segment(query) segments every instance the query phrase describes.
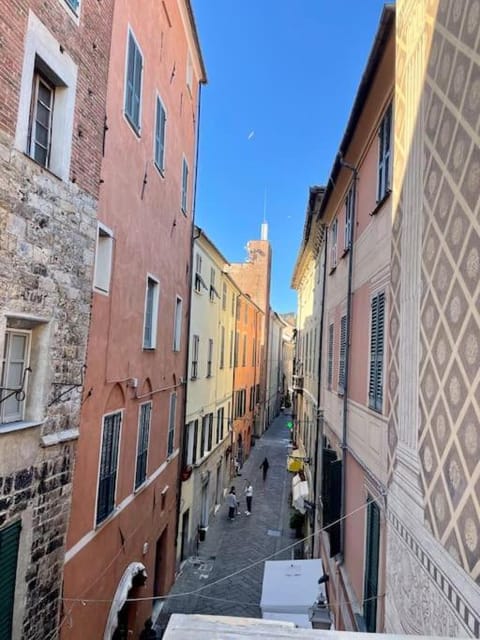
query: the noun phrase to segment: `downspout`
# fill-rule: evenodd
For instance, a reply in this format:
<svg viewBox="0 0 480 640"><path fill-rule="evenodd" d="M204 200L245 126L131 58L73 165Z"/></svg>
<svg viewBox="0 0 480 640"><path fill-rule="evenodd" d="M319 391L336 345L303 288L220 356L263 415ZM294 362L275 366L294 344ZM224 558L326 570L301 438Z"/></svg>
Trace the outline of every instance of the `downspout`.
<svg viewBox="0 0 480 640"><path fill-rule="evenodd" d="M201 95L202 83L198 83L198 95L196 137L195 164L194 187L192 197L192 228L190 244L190 268L188 276L190 280L189 293L189 306L187 319L186 336L187 343L185 351L185 363L184 367L185 375L185 387L183 407L181 418L181 423L179 449L181 461L178 467L178 472L176 492L176 513L175 536L175 547L177 548L178 543L180 508L181 508L182 470L184 439L186 427L185 423L187 399L187 383L189 367L189 340L191 320L191 304L192 282L194 242L197 237L195 235L195 216L197 185L198 166L200 133Z"/></svg>
<svg viewBox="0 0 480 640"><path fill-rule="evenodd" d="M353 241L355 225L356 193L358 176L358 172L357 168L344 161L341 155L339 157L340 164L351 171L353 175L352 188L352 214L349 243L349 261L348 272L347 295L346 332L345 357L345 373L343 403L343 418L342 441L341 445L343 461L342 472L340 526L340 549L339 556L340 564L344 563L345 529L346 501L346 454L348 447L347 443L348 429L348 388L350 356L350 335L352 308L353 254Z"/></svg>
<svg viewBox="0 0 480 640"><path fill-rule="evenodd" d="M317 405L316 428L316 436L314 466L314 497L315 511L318 507L319 502L318 489L318 468L319 446L323 450L323 411L320 409L321 405L321 387L323 351L323 339L325 307L326 287L327 257L328 253L328 235L324 230L324 248L323 271L322 294L319 334L319 350L317 380ZM319 522L316 517L315 523ZM322 460L322 469L323 467L323 458Z"/></svg>

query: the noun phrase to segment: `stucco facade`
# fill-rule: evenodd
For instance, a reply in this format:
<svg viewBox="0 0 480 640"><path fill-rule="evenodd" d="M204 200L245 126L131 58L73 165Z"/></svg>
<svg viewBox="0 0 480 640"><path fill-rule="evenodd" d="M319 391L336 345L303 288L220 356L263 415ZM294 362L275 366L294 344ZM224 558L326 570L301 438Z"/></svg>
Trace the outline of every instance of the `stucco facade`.
<svg viewBox="0 0 480 640"><path fill-rule="evenodd" d="M281 317L274 311L270 309L269 332L269 343L267 377L267 423L270 424L279 413L283 398L283 368L282 345L282 336L285 324Z"/></svg>
<svg viewBox="0 0 480 640"><path fill-rule="evenodd" d="M2 63L0 89L0 351L3 357L0 371L0 524L1 636L15 640L57 638L61 615L61 596L67 524L70 510L75 444L78 437L90 309L93 268L113 1L45 2L23 0L13 5L9 2L0 2L0 39L2 43ZM96 42L96 50L85 46L85 42Z"/></svg>
<svg viewBox="0 0 480 640"><path fill-rule="evenodd" d="M194 194L199 94L205 75L189 1L145 2L142 12L126 0L115 1L109 73L94 280L93 302L86 374L65 569L64 591L66 624L62 625L62 638L111 638L116 633L139 633L158 596L166 593L174 580L178 489L186 374ZM125 604L126 595L151 597L138 603ZM80 598L103 601L83 606Z"/></svg>
<svg viewBox="0 0 480 640"><path fill-rule="evenodd" d="M391 410L388 428L389 496L387 567L386 628L398 632L480 637L480 608L479 399L479 252L479 82L479 5L475 1L451 2L400 0L397 4L396 54L397 58L393 226L390 324L389 399Z"/></svg>
<svg viewBox="0 0 480 640"><path fill-rule="evenodd" d="M240 292L229 276L225 273L228 263L202 229L196 227L194 237L190 327L189 338L189 359L182 469L181 502L177 550L177 562L181 561L190 555L198 555L201 550L201 541L208 532L209 521L223 501L224 493L232 472L232 436L234 360L237 297Z"/></svg>

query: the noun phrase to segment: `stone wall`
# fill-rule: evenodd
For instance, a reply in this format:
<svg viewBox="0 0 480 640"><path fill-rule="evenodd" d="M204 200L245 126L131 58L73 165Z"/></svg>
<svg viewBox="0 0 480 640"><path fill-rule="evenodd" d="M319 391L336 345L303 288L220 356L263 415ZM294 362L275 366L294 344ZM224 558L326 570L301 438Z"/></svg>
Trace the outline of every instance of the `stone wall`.
<svg viewBox="0 0 480 640"><path fill-rule="evenodd" d="M70 506L72 468L74 455L73 442L78 426L83 389L77 386L59 398L70 386L81 383L88 335L96 229L96 200L83 192L75 184L62 182L23 155L13 150L13 141L7 134L0 135L0 351L3 347L6 326L32 329L31 373L28 392L32 398L29 418L36 417L29 428L0 433L0 528L22 519L14 617L14 638L44 639L56 637L55 629L58 623L65 539Z"/></svg>

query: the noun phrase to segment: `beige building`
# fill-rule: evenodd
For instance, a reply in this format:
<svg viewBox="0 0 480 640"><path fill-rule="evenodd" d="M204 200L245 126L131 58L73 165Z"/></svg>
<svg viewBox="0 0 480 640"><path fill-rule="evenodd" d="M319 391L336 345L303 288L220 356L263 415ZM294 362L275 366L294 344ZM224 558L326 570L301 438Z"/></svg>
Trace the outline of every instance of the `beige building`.
<svg viewBox="0 0 480 640"><path fill-rule="evenodd" d="M236 315L237 299L240 293L239 289L225 272L228 263L202 229L196 227L194 234L190 328L189 333L189 360L185 428L183 446L182 479L182 492L178 534L177 562L194 553L198 553L200 542L207 533L210 518L216 511L223 500L223 493L231 472L231 443L233 408L233 388Z"/></svg>
<svg viewBox="0 0 480 640"><path fill-rule="evenodd" d="M480 115L480 10L478 1L442 2L435 0L397 0L397 49L393 231L391 270L388 392L391 408L388 429L389 490L386 603L386 629L416 634L435 633L453 636L480 636L480 344L479 284L480 280L480 228L479 223L480 155L479 119Z"/></svg>

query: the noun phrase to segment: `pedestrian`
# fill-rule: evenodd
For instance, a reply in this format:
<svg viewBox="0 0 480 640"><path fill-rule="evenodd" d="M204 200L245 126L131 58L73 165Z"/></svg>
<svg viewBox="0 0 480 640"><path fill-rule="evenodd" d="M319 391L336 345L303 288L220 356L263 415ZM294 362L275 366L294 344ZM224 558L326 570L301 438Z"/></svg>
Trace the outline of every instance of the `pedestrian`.
<svg viewBox="0 0 480 640"><path fill-rule="evenodd" d="M263 481L265 482L267 476L267 472L269 468L269 463L267 457L265 457L259 468L262 468L263 470Z"/></svg>
<svg viewBox="0 0 480 640"><path fill-rule="evenodd" d="M233 520L238 506L238 502L236 497L235 488L236 487L232 486L228 495L227 496L226 500L229 511L228 516L230 520Z"/></svg>
<svg viewBox="0 0 480 640"><path fill-rule="evenodd" d="M245 512L248 517L251 514L252 508L253 488L251 482L247 479L244 492L246 497L246 501L247 509Z"/></svg>
<svg viewBox="0 0 480 640"><path fill-rule="evenodd" d="M144 624L144 628L140 635L140 640L157 640L157 633L153 627L153 623L151 618L147 618Z"/></svg>

